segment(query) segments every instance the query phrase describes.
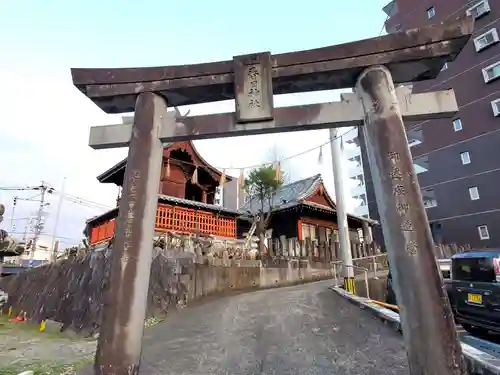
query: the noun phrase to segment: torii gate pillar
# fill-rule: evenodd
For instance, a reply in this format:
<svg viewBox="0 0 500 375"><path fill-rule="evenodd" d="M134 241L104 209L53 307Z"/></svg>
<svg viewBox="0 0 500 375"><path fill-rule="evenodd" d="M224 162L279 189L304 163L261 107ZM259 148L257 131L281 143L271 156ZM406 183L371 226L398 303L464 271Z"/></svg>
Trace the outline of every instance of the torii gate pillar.
<svg viewBox="0 0 500 375"><path fill-rule="evenodd" d="M94 371L99 375L138 375L151 256L161 157L161 142L167 142L362 125L364 120L368 152L379 210L395 281L411 375L465 375L466 371L449 304L442 287L425 212L402 120L417 121L454 116L458 109L453 90L409 95L394 89L394 84L436 78L444 64L457 56L472 34L473 20L469 18L357 42L313 50L275 55L265 53L236 57L228 61L172 67L105 69L73 69L73 83L107 113L135 112L134 123L91 128L89 145L97 149L130 146L123 197L120 206L108 297L103 313L104 317ZM344 94L342 101L274 109L272 96L299 92L340 89L356 86L356 94ZM235 113L176 118L173 111L168 112L165 97L170 106L197 104L235 98L237 104Z"/></svg>
<svg viewBox="0 0 500 375"><path fill-rule="evenodd" d="M165 99L151 92L146 92L138 95L136 102L136 109L132 128L122 196L119 203L119 210L111 266L109 288L106 292L103 319L101 325L94 367L95 375L105 375L138 374L147 302L151 263L153 254L153 241L155 229L155 219L158 201L157 195L160 181L163 147L158 135L162 124L167 123L169 115L173 120L172 112L167 112L167 104Z"/></svg>
<svg viewBox="0 0 500 375"><path fill-rule="evenodd" d="M434 245L413 162L407 139L400 108L390 71L385 66L374 66L367 69L359 76L355 89L363 105L365 112L365 123L363 129L366 141L366 146L380 219L394 282L394 287L400 311L403 332L411 374L445 375L467 375L460 344L458 340L453 317L437 266L434 254Z"/></svg>

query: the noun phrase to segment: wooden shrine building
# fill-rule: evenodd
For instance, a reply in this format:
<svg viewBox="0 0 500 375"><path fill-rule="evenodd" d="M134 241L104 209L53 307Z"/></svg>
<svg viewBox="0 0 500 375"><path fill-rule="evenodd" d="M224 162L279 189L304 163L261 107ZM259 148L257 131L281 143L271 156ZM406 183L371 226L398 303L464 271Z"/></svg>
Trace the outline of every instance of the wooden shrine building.
<svg viewBox="0 0 500 375"><path fill-rule="evenodd" d="M259 198L248 199L238 210L227 208L216 204L216 192L219 185L224 182L231 182L233 178L225 175L207 163L196 150L192 142L186 141L165 144L160 183L158 189L158 205L156 219L156 233L172 232L232 239L241 238L250 229L253 218L262 208ZM328 193L321 178L320 174L279 187L271 199L266 199L264 203L264 212L269 213L266 228L266 237L272 240L288 240L298 242L308 241L314 244L331 243L338 233L338 225L335 203ZM90 245L96 245L112 238L115 230L115 220L119 214L117 207L101 215L88 220L86 230L90 239ZM360 243L360 237L364 237L364 242L371 242L371 228L376 222L362 217L347 215L351 241ZM126 158L97 177L100 183L112 183L123 188Z"/></svg>
<svg viewBox="0 0 500 375"><path fill-rule="evenodd" d="M335 203L326 190L320 174L282 186L277 190L271 199L264 202L264 212L268 213L271 211L266 227L267 231L266 237L272 241L284 238L288 241L302 242L309 241L315 246L323 244L329 244L338 238L338 223ZM351 242L372 244L371 227L378 224L377 222L366 218L348 214L348 224ZM247 201L240 209L250 215L256 214L263 209L259 198L254 198Z"/></svg>
<svg viewBox="0 0 500 375"><path fill-rule="evenodd" d="M241 237L242 231L246 231L250 225L247 218L243 217L241 225L237 225L240 215L239 211L227 209L215 204L216 190L222 180L229 181L233 180L208 164L197 152L191 141L165 144L160 185L158 189L158 206L156 220L156 232L162 232L171 231L184 234L211 235L218 237L229 238ZM115 220L118 215L118 206L116 208L87 221L87 227L91 246L107 240L113 236L115 228ZM126 158L96 178L102 183L113 183L122 188L127 160Z"/></svg>

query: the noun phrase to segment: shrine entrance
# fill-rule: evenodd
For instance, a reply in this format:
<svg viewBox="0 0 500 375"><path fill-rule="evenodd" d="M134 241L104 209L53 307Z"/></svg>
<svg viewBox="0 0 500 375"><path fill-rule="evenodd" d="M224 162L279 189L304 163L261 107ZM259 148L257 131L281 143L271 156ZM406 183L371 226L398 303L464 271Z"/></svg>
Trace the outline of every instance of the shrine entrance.
<svg viewBox="0 0 500 375"><path fill-rule="evenodd" d="M472 18L466 18L442 24L361 41L311 50L274 55L268 52L235 57L228 61L171 67L110 69L72 69L73 82L86 96L107 113L135 112L133 124L95 127L91 129L89 145L95 149L130 146L125 183L120 207L110 281L109 301L105 308L95 366L96 374L138 374L155 216L163 143L167 142L353 126L362 126L384 236L396 288L411 374L465 374L464 366L452 316L437 268L432 239L402 120L415 121L452 116L459 110L452 90L413 95L406 89L394 85L435 78L445 63L454 60L469 39L473 28ZM355 87L355 93L341 95L341 101L281 108L274 108L273 95ZM167 111L167 107L213 102L234 98L236 105L235 113L180 117L177 111ZM345 243L347 230L339 217L339 228L343 253L345 287L349 290L353 277L351 256ZM424 280L428 287L421 287Z"/></svg>

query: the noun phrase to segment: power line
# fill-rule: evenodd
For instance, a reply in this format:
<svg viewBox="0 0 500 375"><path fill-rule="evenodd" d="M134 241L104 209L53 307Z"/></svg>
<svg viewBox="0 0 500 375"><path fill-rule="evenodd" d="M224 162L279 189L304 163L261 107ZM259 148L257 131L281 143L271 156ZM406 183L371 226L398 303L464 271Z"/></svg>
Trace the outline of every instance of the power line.
<svg viewBox="0 0 500 375"><path fill-rule="evenodd" d="M62 196L62 198L71 202L89 207L90 208L108 209L112 208L112 207L80 197L66 193L61 191L61 192L55 190L54 195Z"/></svg>
<svg viewBox="0 0 500 375"><path fill-rule="evenodd" d="M306 150L290 156L282 158L276 161L270 161L257 164L237 167L233 166L227 167L223 167L215 166L216 169L221 170L243 170L257 168L268 165L271 165L277 162L281 163L288 160L295 158L319 149L324 146L329 144L335 140L341 138L357 128L355 126L342 134L335 137L323 143ZM202 167L191 162L186 161L172 158L169 159L183 164L195 166L199 168Z"/></svg>

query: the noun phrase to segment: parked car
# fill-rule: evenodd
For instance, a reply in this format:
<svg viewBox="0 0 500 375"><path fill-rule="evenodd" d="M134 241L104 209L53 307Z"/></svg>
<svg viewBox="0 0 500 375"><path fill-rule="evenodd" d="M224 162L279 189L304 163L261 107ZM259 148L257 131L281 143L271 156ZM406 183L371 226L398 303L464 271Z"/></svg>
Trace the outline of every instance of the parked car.
<svg viewBox="0 0 500 375"><path fill-rule="evenodd" d="M438 260L438 264L442 274L443 282L449 298L451 298L450 293L450 289L451 281L450 277L451 273L450 268L451 270L451 261L447 259L442 260ZM398 305L397 304L395 293L393 287L393 281L391 272L389 267L389 273L388 273L386 289L387 290L386 303L394 305Z"/></svg>
<svg viewBox="0 0 500 375"><path fill-rule="evenodd" d="M457 254L452 257L451 280L449 287L450 298L456 322L462 325L465 330L474 334L481 334L493 331L500 333L500 249L493 250L474 250L463 253Z"/></svg>
<svg viewBox="0 0 500 375"><path fill-rule="evenodd" d="M386 303L394 305L398 305L397 304L395 293L393 287L393 281L391 272L389 267L389 272L387 278L387 292Z"/></svg>

